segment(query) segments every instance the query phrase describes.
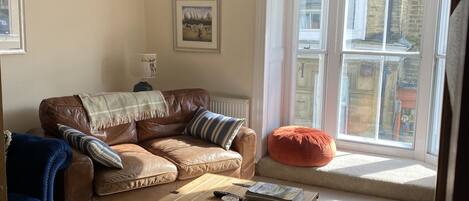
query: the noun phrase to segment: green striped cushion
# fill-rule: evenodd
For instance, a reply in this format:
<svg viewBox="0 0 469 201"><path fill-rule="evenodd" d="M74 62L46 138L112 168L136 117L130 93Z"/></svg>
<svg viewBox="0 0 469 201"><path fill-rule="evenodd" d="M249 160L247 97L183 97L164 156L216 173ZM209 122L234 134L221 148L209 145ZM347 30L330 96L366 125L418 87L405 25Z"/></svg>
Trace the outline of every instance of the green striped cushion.
<svg viewBox="0 0 469 201"><path fill-rule="evenodd" d="M239 130L245 121L244 119L240 119L229 117L219 114L211 112L205 109L201 108L196 113L193 118L189 123L186 128L184 134L194 136L219 145L228 151L230 149L232 142L236 136Z"/></svg>
<svg viewBox="0 0 469 201"><path fill-rule="evenodd" d="M118 154L112 150L109 146L100 140L92 136L87 135L77 130L65 125L57 124L59 132L61 133L63 138L73 147L83 153L91 157L95 161L105 166L109 167L113 167L123 169L122 161Z"/></svg>

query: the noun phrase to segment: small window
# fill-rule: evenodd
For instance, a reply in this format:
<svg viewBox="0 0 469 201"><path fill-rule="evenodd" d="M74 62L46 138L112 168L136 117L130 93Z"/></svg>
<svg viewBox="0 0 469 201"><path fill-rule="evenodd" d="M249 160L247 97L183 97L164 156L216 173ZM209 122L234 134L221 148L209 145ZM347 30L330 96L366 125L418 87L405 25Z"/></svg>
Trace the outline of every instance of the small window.
<svg viewBox="0 0 469 201"><path fill-rule="evenodd" d="M300 19L301 17L300 24L300 28L303 30L319 30L321 25L320 20L320 15L319 11L305 11L301 14Z"/></svg>

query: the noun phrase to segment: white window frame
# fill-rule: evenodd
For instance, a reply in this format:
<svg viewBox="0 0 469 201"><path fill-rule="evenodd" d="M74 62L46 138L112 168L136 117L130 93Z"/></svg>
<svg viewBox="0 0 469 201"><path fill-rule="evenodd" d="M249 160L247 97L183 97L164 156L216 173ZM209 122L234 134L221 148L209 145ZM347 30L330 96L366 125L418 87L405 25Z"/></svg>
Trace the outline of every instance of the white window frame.
<svg viewBox="0 0 469 201"><path fill-rule="evenodd" d="M436 164L437 158L427 153L430 125L431 99L427 98L432 96L432 82L435 71L435 65L437 28L436 22L439 17L433 13L438 13L439 7L439 1L425 1L422 34L420 52L421 61L419 73L420 77L418 82L416 132L415 141L412 148L403 148L339 139L337 141L337 145L339 149L351 150L396 156L424 161L429 163ZM327 17L322 17L324 24L321 24L323 31L329 34L323 34L325 44L323 49L311 52L325 55L325 64L322 70L324 75L322 97L323 112L321 116L321 121L322 129L337 138L339 129L339 121L340 87L341 69L343 54L363 54L387 56L396 56L415 55L415 53L401 53L377 51L369 51L343 50L343 34L346 23L344 18L347 13L346 1L333 1L325 0L323 3L326 9ZM289 115L284 121L285 125L293 123L294 119L295 85L296 77L296 59L298 43L298 27L297 18L299 10L299 0L292 0L293 9L286 14L291 16L287 19L297 20L292 23L286 23L286 52L285 81L291 85L284 88L285 97L284 101L284 111L287 111ZM366 12L361 12L366 19ZM366 26L365 22L362 26Z"/></svg>

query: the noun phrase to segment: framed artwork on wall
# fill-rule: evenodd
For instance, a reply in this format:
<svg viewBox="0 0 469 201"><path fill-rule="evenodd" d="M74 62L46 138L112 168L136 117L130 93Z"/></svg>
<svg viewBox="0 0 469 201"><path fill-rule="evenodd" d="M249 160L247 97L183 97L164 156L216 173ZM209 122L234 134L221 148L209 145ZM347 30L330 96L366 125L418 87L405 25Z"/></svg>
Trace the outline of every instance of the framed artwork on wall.
<svg viewBox="0 0 469 201"><path fill-rule="evenodd" d="M174 0L173 18L174 38L174 49L177 51L206 52L220 53L220 49L221 41L220 37L221 33L220 18L220 0Z"/></svg>
<svg viewBox="0 0 469 201"><path fill-rule="evenodd" d="M0 0L0 55L11 54L21 54L26 52L25 43L24 13L24 0Z"/></svg>

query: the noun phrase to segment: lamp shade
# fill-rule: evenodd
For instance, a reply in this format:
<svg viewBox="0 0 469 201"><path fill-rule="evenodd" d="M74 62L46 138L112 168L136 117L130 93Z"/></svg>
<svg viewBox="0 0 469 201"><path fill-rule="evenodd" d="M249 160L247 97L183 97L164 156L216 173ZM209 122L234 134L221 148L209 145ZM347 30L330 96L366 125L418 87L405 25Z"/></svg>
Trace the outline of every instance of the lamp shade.
<svg viewBox="0 0 469 201"><path fill-rule="evenodd" d="M144 79L152 79L156 78L157 66L156 68L157 60L157 55L155 54L140 54L140 63L139 61L141 76Z"/></svg>

